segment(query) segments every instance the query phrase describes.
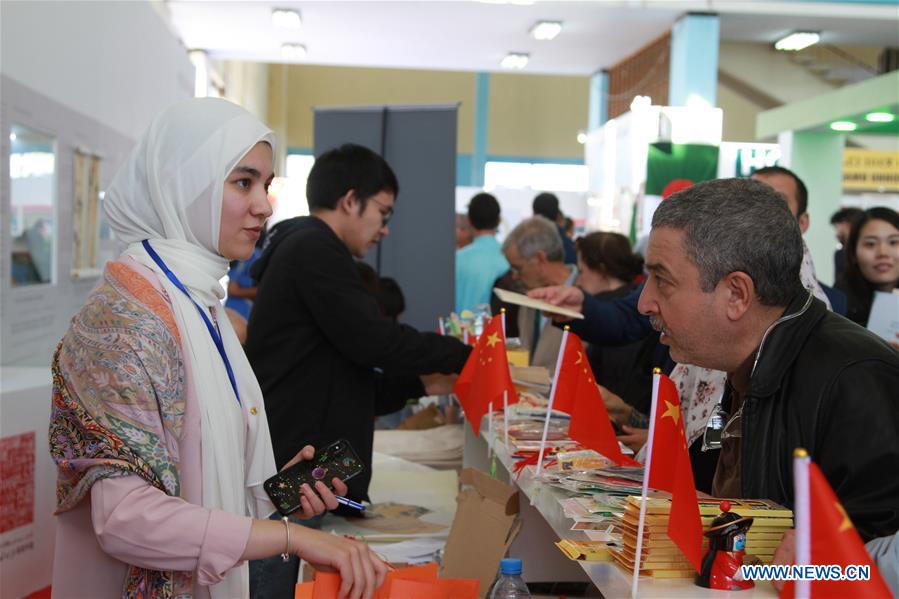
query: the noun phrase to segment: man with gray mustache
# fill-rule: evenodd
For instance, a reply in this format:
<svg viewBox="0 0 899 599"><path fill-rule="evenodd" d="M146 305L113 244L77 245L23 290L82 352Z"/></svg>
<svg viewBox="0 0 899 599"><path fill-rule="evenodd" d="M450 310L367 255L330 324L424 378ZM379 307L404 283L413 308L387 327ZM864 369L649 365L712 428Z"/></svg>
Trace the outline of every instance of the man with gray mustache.
<svg viewBox="0 0 899 599"><path fill-rule="evenodd" d="M899 354L870 332L831 312L799 283L802 243L799 226L780 195L766 184L746 179L705 181L671 196L656 210L646 258L649 276L638 303L639 312L648 316L675 361L727 372L727 383L722 406L729 414L712 493L722 497L766 498L793 507L792 451L804 446L824 473L864 541L895 533L899 527L899 478L891 475L899 466ZM780 551L780 560L790 560L789 551Z"/></svg>

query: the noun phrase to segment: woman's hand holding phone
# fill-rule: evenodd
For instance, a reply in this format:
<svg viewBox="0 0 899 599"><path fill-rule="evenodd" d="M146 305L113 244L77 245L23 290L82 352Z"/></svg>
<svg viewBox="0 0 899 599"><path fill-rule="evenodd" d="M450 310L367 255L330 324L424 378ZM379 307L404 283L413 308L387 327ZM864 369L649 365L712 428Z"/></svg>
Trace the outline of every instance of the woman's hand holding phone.
<svg viewBox="0 0 899 599"><path fill-rule="evenodd" d="M301 486L300 509L291 515L300 519L309 519L330 510L336 509L339 505L334 493L323 481L316 481L314 490L308 483ZM315 448L308 444L281 469L281 472L302 461L311 461L315 455ZM335 490L338 495L346 495L348 491L346 484L335 476L332 481Z"/></svg>

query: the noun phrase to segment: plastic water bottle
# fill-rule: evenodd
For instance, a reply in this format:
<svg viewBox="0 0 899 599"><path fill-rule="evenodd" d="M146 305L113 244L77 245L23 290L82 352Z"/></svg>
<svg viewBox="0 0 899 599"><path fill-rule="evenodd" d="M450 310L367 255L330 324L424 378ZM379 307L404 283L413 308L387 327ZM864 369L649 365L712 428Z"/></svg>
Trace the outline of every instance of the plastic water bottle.
<svg viewBox="0 0 899 599"><path fill-rule="evenodd" d="M521 578L522 566L522 560L514 558L506 558L501 560L500 565L500 575L495 583L489 596L489 599L530 599L531 596L527 586Z"/></svg>

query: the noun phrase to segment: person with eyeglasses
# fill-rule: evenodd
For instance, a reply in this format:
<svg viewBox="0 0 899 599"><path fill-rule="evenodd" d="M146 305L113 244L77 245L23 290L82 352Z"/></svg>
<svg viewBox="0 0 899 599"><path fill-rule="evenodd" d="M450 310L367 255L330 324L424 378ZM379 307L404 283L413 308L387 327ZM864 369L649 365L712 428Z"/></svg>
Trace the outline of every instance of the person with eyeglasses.
<svg viewBox="0 0 899 599"><path fill-rule="evenodd" d="M471 349L455 338L417 331L383 315L376 296L363 280L355 263L390 232L388 226L396 204L400 184L388 163L376 153L360 145L346 144L318 156L307 180L307 197L311 215L284 221L273 227L263 252L250 273L258 282L257 296L250 315L245 350L262 388L276 463L281 466L307 444L320 448L339 439L346 439L366 466L365 472L347 482L349 499L359 502L367 500L371 472L375 416L400 410L409 399L450 393L456 375L464 365ZM282 597L293 592L289 584L275 588L283 568L263 574L267 589L257 596ZM296 580L296 564L284 578Z"/></svg>

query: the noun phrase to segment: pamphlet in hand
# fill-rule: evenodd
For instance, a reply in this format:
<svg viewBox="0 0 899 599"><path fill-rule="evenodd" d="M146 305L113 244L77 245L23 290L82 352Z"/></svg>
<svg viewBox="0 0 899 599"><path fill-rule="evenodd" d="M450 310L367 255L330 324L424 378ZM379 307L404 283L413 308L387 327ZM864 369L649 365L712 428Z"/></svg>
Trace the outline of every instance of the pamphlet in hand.
<svg viewBox="0 0 899 599"><path fill-rule="evenodd" d="M899 341L898 333L899 335L899 294L896 290L891 293L876 291L874 297L867 327L871 331L889 342L895 342Z"/></svg>
<svg viewBox="0 0 899 599"><path fill-rule="evenodd" d="M554 305L544 301L531 298L525 295L502 289L494 288L493 291L502 302L530 308L543 312L563 315L575 319L582 319L585 317L581 313Z"/></svg>

